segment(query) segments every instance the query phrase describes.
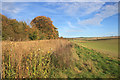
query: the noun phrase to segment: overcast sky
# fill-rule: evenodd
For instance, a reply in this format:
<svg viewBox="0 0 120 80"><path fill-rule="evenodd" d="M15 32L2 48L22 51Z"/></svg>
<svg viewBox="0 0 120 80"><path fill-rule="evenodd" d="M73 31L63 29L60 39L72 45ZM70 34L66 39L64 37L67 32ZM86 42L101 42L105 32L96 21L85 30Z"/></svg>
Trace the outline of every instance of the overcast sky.
<svg viewBox="0 0 120 80"><path fill-rule="evenodd" d="M2 5L2 14L10 18L16 19L19 21L25 21L28 23L33 19L38 16L45 16L50 17L53 22L54 25L58 28L59 34L60 36L67 37L91 37L108 36L113 36L118 35L118 3L116 2L3 2ZM8 0L4 0L6 1Z"/></svg>

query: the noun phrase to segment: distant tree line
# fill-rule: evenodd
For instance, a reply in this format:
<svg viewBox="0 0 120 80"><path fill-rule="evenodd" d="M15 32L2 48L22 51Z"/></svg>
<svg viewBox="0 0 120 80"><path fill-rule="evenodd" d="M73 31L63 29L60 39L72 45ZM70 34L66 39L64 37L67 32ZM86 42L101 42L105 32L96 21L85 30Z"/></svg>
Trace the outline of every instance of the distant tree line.
<svg viewBox="0 0 120 80"><path fill-rule="evenodd" d="M12 19L8 18L5 16L1 14L0 15L1 17L2 15L2 40L18 41L31 40L36 40L51 39L55 39L59 37L57 28L53 25L53 23L49 17L41 16L39 16L33 19L30 24L32 27L29 26L29 24L28 26L26 22L20 21L19 22L15 19Z"/></svg>

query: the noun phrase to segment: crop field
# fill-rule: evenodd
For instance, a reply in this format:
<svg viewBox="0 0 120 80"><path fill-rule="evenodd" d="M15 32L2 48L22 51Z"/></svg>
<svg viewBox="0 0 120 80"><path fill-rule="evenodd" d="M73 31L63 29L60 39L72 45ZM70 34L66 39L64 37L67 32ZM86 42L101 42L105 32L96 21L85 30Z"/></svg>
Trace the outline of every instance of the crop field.
<svg viewBox="0 0 120 80"><path fill-rule="evenodd" d="M118 39L111 39L109 40L92 40L88 41L84 40L80 41L82 40L74 40L75 42L81 45L91 49L95 49L97 51L111 56L118 57Z"/></svg>
<svg viewBox="0 0 120 80"><path fill-rule="evenodd" d="M7 41L3 41L2 44L2 76L3 80L5 78L115 78L119 77L119 72L118 70L120 62L119 59L109 56L107 56L96 51L95 50L84 47L80 44L75 41L70 41L61 39L57 39L55 40L45 40L29 41L15 42Z"/></svg>

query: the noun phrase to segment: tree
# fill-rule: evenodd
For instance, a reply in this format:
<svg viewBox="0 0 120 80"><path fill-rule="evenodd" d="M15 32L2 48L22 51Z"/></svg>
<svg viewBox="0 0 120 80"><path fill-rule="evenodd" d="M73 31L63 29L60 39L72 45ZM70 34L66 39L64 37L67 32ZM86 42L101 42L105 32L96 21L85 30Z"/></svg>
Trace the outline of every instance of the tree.
<svg viewBox="0 0 120 80"><path fill-rule="evenodd" d="M24 40L28 40L28 31L30 27L24 22L20 21L22 22L19 22L15 19L10 19L5 16L1 14L0 15L1 17L2 15L2 40L9 40L13 41Z"/></svg>
<svg viewBox="0 0 120 80"><path fill-rule="evenodd" d="M36 27L40 32L40 35L43 35L39 37L41 38L39 39L44 39L42 38L46 39L44 38L48 39L54 39L58 38L59 35L58 34L57 28L51 23L53 23L49 17L41 16L39 16L35 18L31 21L30 25L31 23L32 27ZM43 36L44 34L44 37Z"/></svg>
<svg viewBox="0 0 120 80"><path fill-rule="evenodd" d="M16 19L12 19L8 18L5 16L1 14L0 15L1 17L2 15L2 40L3 40L20 41L18 40L22 41L27 40L34 40L49 39L54 39L58 38L59 35L58 34L57 28L53 25L51 19L48 17L43 16L39 16L33 19L30 24L33 26L31 28L29 24L28 26L27 23L22 21L18 22Z"/></svg>

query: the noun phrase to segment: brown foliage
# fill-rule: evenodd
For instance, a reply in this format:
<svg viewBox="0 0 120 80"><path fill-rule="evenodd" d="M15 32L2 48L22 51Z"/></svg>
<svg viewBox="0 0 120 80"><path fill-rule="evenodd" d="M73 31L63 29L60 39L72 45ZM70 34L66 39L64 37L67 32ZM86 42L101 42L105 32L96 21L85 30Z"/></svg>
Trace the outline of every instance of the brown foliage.
<svg viewBox="0 0 120 80"><path fill-rule="evenodd" d="M52 23L51 19L48 17L43 16L39 16L35 18L31 21L31 25L34 27L37 27L42 34L44 33L46 35L44 37L48 39L53 39L58 38L58 33L57 29Z"/></svg>
<svg viewBox="0 0 120 80"><path fill-rule="evenodd" d="M52 23L51 19L48 17L43 16L39 16L32 20L31 22L32 28L28 25L27 24L26 22L21 22L23 21L18 22L16 19L12 19L8 18L5 16L1 14L0 14L2 17L2 38L3 40L18 41L30 40L34 40L49 39L54 39L58 38L58 33L57 29Z"/></svg>

